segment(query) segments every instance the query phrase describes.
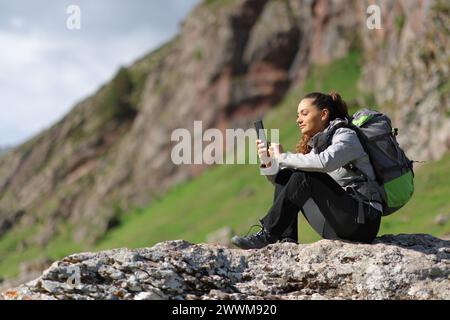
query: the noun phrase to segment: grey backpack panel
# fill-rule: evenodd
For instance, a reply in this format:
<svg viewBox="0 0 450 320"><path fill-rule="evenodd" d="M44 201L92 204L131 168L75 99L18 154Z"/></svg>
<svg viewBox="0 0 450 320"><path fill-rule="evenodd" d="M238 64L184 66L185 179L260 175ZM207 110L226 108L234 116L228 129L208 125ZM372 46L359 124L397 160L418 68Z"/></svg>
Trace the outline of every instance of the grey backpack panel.
<svg viewBox="0 0 450 320"><path fill-rule="evenodd" d="M349 126L355 130L359 129L363 134L362 136L358 135L362 139L367 150L373 167L379 184L383 184L392 180L412 169L412 161L408 159L406 155L399 145L396 139L397 130L393 130L390 119L385 115L376 111L366 109L362 109L354 114L352 118L354 123L363 117L371 117L355 129L353 125Z"/></svg>
<svg viewBox="0 0 450 320"><path fill-rule="evenodd" d="M344 124L338 127L336 127L334 131L341 127L347 127L355 131L364 149L368 155L376 177L376 182L383 187L384 192L383 197L384 206L383 215L388 215L394 212L403 206L413 194L413 184L412 180L414 176L413 167L413 161L409 160L408 158L397 142L396 137L398 130L392 128L391 121L389 117L375 110L361 109L352 116L348 125ZM364 173L354 166L348 167L369 179ZM413 175L408 175L409 171Z"/></svg>

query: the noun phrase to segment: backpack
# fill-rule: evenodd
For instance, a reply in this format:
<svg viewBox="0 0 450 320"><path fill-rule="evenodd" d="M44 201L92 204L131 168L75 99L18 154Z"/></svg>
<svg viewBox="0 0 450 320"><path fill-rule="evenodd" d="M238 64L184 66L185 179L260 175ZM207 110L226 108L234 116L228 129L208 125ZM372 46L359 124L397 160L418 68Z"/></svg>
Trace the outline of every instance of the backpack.
<svg viewBox="0 0 450 320"><path fill-rule="evenodd" d="M390 215L405 205L412 197L414 190L413 178L414 180L413 161L409 160L405 153L399 145L396 139L398 132L398 128L392 128L391 121L389 117L377 111L365 108L358 111L351 117L348 126L344 123L336 128L343 127L347 127L355 131L365 151L368 155L375 174L377 183L381 186L384 191L383 200L383 216ZM369 179L363 172L350 163L346 168L361 174Z"/></svg>

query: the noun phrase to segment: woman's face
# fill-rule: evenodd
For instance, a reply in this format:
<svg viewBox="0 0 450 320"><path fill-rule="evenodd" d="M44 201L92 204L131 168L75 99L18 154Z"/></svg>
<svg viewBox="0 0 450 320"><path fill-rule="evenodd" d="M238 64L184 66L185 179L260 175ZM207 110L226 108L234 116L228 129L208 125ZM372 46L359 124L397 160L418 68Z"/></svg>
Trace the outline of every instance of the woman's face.
<svg viewBox="0 0 450 320"><path fill-rule="evenodd" d="M307 98L302 100L298 106L297 115L297 122L302 133L304 135L311 137L317 133L324 130L328 123L329 111L326 109L321 110L313 104L314 99Z"/></svg>

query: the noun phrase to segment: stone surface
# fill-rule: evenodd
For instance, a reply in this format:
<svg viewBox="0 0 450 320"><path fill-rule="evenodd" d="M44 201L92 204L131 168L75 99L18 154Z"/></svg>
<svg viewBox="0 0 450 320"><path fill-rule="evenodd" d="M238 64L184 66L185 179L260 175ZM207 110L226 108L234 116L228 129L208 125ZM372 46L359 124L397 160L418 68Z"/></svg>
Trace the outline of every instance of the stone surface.
<svg viewBox="0 0 450 320"><path fill-rule="evenodd" d="M129 250L124 248L101 252L74 254L56 262L38 278L17 288L2 293L4 299L125 299L129 300L160 299L360 299L450 299L450 242L423 234L384 235L376 239L373 244L362 244L328 240L322 240L312 244L277 243L258 250L241 250L205 244L192 244L182 240L163 242L149 248Z"/></svg>

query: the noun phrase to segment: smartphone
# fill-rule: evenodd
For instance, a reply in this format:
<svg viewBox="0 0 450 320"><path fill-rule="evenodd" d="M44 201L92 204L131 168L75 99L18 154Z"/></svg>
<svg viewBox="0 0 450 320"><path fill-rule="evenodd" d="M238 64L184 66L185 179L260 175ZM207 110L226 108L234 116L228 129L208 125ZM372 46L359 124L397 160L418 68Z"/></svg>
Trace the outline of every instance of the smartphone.
<svg viewBox="0 0 450 320"><path fill-rule="evenodd" d="M254 123L258 139L265 143L266 144L267 154L269 157L269 149L270 143L267 139L264 129L263 122L262 120L259 120Z"/></svg>

